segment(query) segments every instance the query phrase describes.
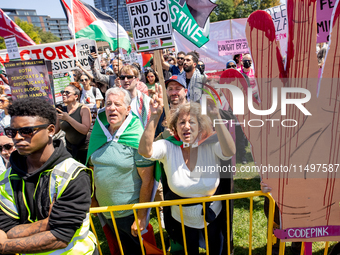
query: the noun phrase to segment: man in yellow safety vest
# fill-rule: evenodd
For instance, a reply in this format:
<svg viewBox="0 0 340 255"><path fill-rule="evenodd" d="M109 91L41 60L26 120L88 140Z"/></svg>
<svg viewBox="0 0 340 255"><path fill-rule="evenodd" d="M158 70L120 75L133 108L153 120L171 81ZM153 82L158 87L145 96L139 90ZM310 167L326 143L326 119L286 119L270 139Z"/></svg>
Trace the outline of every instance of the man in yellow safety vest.
<svg viewBox="0 0 340 255"><path fill-rule="evenodd" d="M92 171L71 158L60 140L53 141L52 137L55 131L56 117L56 109L45 100L33 98L16 99L8 110L11 117L10 127L6 128L5 134L12 139L17 151L13 152L10 158L11 168L7 169L0 177L0 254L6 254L10 253L29 254L97 254L94 235L89 230L89 210L93 188Z"/></svg>

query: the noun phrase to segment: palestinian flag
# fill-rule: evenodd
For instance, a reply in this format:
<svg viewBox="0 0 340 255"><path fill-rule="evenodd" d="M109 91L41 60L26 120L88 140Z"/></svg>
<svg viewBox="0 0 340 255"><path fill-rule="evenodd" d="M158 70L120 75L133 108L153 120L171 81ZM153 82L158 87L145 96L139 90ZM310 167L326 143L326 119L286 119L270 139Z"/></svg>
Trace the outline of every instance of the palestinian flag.
<svg viewBox="0 0 340 255"><path fill-rule="evenodd" d="M121 126L117 131L114 138L106 127L108 123L105 112L105 108L101 108L98 112L97 118L92 131L89 144L87 159L88 160L92 153L98 149L107 142L114 140L114 141L136 149L138 149L140 139L144 131L144 129L141 122L137 116L131 112L127 117Z"/></svg>
<svg viewBox="0 0 340 255"><path fill-rule="evenodd" d="M143 67L150 67L150 60L153 59L153 54L141 52L143 61Z"/></svg>
<svg viewBox="0 0 340 255"><path fill-rule="evenodd" d="M108 42L112 50L115 50L119 47L125 49L129 54L131 51L131 44L127 33L112 17L105 13L79 0L72 0L73 14L68 6L64 0L60 0L68 21L70 32L73 35L77 38L84 38ZM118 35L117 34L117 25L118 27ZM73 17L77 17L74 20ZM119 40L118 42L117 38L118 36Z"/></svg>
<svg viewBox="0 0 340 255"><path fill-rule="evenodd" d="M113 137L106 127L108 123L105 112L105 108L101 108L98 112L97 118L95 123L91 134L87 157L87 161L94 152L107 142L112 141L137 149L139 145L140 139L144 131L143 126L138 116L137 116L131 111L130 113L117 131ZM147 254L152 254L157 255L163 254L162 250L158 249L156 243L152 226L149 223L146 230L142 231L143 243L146 250ZM105 217L102 215L100 215L100 221L109 244L111 254L120 254L117 250L119 246L115 240L115 236L111 233L111 231L108 227ZM155 178L153 190L151 196L151 200L153 201L158 185L160 175L154 177ZM149 221L150 208L148 211L147 222ZM160 171L157 172L160 174Z"/></svg>

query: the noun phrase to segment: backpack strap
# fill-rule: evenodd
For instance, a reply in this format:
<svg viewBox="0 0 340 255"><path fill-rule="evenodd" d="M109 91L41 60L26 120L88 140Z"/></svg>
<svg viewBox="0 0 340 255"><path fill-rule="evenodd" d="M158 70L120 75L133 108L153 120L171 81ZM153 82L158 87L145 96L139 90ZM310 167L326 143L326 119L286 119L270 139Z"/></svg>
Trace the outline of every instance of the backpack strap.
<svg viewBox="0 0 340 255"><path fill-rule="evenodd" d="M96 93L96 87L92 87L92 92L95 98L96 101L96 95L97 91Z"/></svg>

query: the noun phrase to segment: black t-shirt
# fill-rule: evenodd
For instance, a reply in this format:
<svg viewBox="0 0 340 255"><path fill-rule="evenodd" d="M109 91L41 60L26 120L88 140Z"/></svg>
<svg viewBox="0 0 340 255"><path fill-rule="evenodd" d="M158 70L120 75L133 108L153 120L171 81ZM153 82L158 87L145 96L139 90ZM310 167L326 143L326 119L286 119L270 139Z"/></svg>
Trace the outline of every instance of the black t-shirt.
<svg viewBox="0 0 340 255"><path fill-rule="evenodd" d="M44 219L48 216L50 203L49 196L49 175L39 177L42 172L53 168L54 166L71 157L60 140L53 140L55 150L47 162L33 173L27 175L27 170L26 157L21 155L16 151L11 154L10 160L12 167L12 171L17 174L21 178L12 180L14 194L20 219L13 219L0 209L0 229L7 232L12 228L20 224L30 223L29 218L33 221ZM91 205L91 196L92 192L91 181L87 172L81 171L74 179L70 181L62 195L57 199L53 205L49 220L50 231L56 237L66 242L70 242L77 229L81 226ZM23 198L22 190L24 186L25 202Z"/></svg>

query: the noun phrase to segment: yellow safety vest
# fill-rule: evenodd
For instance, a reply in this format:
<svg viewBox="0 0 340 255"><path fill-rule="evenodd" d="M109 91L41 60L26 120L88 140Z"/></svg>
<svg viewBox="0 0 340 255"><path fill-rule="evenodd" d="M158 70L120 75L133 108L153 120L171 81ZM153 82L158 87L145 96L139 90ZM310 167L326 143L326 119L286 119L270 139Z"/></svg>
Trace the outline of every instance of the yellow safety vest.
<svg viewBox="0 0 340 255"><path fill-rule="evenodd" d="M80 172L84 170L88 172L90 176L92 185L92 196L94 189L93 174L92 170L86 167L72 158L69 158L56 165L53 169L47 170L40 174L39 181L42 174L50 174L49 189L49 193L50 203L52 203L54 194L57 193L57 199L59 198L67 187L70 181L77 177ZM80 227L76 232L66 248L40 253L38 255L55 255L63 254L82 255L86 254L90 255L94 252L96 240L92 232L89 230L90 224L89 218L91 214L87 213L86 217ZM0 206L1 210L12 218L19 219L19 215L15 201L12 186L10 179L13 178L19 178L18 174L13 174L11 168L10 168L0 175Z"/></svg>

